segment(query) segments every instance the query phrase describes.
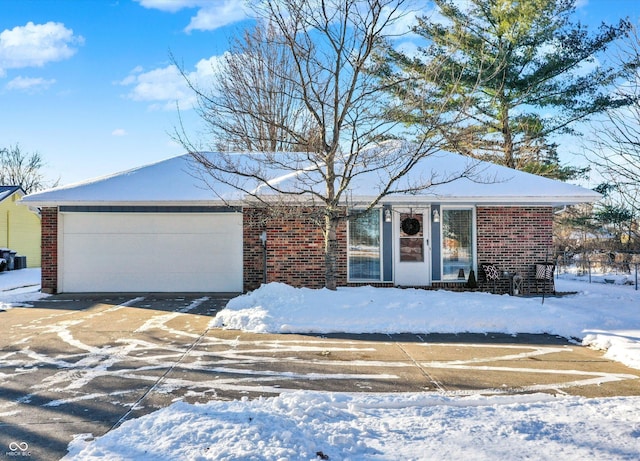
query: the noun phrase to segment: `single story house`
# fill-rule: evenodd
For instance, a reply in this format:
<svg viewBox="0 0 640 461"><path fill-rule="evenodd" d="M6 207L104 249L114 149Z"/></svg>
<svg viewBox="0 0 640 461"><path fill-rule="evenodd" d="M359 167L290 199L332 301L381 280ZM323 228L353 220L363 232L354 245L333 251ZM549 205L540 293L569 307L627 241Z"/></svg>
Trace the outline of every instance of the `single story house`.
<svg viewBox="0 0 640 461"><path fill-rule="evenodd" d="M238 292L256 289L264 281L278 281L296 286L321 287L324 283L323 234L310 220L313 209L301 202L299 211L264 220L264 210L230 187L213 184L207 187L194 171L191 156L183 155L125 172L28 195L21 202L42 209L42 291L52 292ZM527 280L535 276L534 264L551 257L553 207L597 201L601 196L592 190L479 161L477 170L485 180L466 176L431 188L421 193L387 195L374 210L354 221L346 222L338 230L339 247L337 280L339 286L363 285L459 288L466 283L471 269L477 274L481 263L493 263L502 272L517 273ZM425 159L410 175L461 170L471 160L456 154L442 152ZM376 194L375 182L359 176L344 207L356 207ZM510 280L501 276L497 283L505 290ZM290 174L282 180L295 180Z"/></svg>
<svg viewBox="0 0 640 461"><path fill-rule="evenodd" d="M36 209L18 205L19 200L25 196L25 191L19 186L0 186L0 247L16 251L18 255L25 256L28 267L40 267L41 261L41 253L40 249L41 239L41 226L40 217Z"/></svg>

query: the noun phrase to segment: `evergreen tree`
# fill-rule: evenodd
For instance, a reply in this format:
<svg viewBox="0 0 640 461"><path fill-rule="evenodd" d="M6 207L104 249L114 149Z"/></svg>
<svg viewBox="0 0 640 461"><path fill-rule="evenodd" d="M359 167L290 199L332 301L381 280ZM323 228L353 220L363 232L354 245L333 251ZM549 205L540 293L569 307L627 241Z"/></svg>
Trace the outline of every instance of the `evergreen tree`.
<svg viewBox="0 0 640 461"><path fill-rule="evenodd" d="M469 0L463 3L451 0L434 0L440 15L420 18L414 32L426 39L428 45L421 48L417 56L409 56L389 48L387 64L378 75L383 79L405 75L409 84L395 93L404 104L390 110L390 116L409 125L422 123L434 108L446 103L453 122L444 128L451 150L467 155L496 162L506 166L562 179L578 175L580 170L559 166L557 146L551 139L555 135L573 133L572 124L605 110L630 104L632 99L615 95L609 88L629 68L598 65L595 56L629 31L630 24L626 19L613 26L603 24L597 33L591 35L584 26L569 19L575 10L575 0ZM447 98L445 103L433 98L436 89L445 95L454 90L458 98ZM435 65L443 71L436 73L428 70ZM437 74L437 80L427 78ZM407 106L408 99L415 103Z"/></svg>

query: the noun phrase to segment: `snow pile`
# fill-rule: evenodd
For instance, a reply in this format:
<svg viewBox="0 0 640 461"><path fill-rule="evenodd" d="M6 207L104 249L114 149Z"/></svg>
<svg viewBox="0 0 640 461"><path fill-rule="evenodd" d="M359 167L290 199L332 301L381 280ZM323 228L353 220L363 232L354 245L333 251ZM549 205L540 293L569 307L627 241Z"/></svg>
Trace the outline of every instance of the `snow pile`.
<svg viewBox="0 0 640 461"><path fill-rule="evenodd" d="M474 292L458 293L412 289L360 287L354 288L339 288L336 292L325 289L294 288L280 283L271 283L243 296L231 300L225 309L219 313L213 322L212 326L256 332L285 333L327 333L331 332L362 333L455 333L459 332L556 333L565 336L579 336L584 326L588 324L591 314L585 310L569 307L562 309L547 300L543 306L540 299L528 299Z"/></svg>
<svg viewBox="0 0 640 461"><path fill-rule="evenodd" d="M525 298L474 292L458 293L409 289L361 287L353 288L340 288L336 291L295 288L279 283L270 283L252 292L234 299L213 320L211 326L255 332L272 333L423 333L545 333L583 340L583 344L609 351L607 357L624 363L635 368L640 368L640 291L636 291L630 286L591 284L568 280L557 280L557 286L560 291L575 291L579 294L560 297L534 298Z"/></svg>
<svg viewBox="0 0 640 461"><path fill-rule="evenodd" d="M49 296L40 292L40 288L41 268L30 268L11 271L0 272L0 310L7 310L12 307L23 306L29 306L29 302Z"/></svg>
<svg viewBox="0 0 640 461"><path fill-rule="evenodd" d="M87 435L78 436L71 444L66 460L157 460L180 459L216 460L398 460L520 459L557 460L560 453L563 460L603 459L612 460L635 459L639 456L640 418L639 398L588 399L571 397L557 398L547 395L453 398L429 394L342 394L299 391L272 398L192 405L180 402L147 416L124 423L121 427L92 442L85 441Z"/></svg>
<svg viewBox="0 0 640 461"><path fill-rule="evenodd" d="M584 345L597 349L606 351L605 357L611 360L619 362L633 368L640 369L640 331L636 330L619 330L615 332L609 331L595 331L585 336L582 341Z"/></svg>

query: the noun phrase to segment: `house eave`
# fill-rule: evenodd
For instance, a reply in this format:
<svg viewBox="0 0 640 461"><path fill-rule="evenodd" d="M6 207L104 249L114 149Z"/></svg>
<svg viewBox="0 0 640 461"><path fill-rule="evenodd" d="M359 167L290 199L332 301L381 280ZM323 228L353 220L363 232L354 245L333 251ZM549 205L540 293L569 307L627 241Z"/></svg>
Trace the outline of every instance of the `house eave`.
<svg viewBox="0 0 640 461"><path fill-rule="evenodd" d="M141 207L164 207L168 208L173 207L239 207L243 206L244 202L236 200L230 201L215 200L207 201L198 200L184 201L111 201L100 201L66 200L54 201L39 201L21 200L17 202L25 206L43 208L54 207Z"/></svg>
<svg viewBox="0 0 640 461"><path fill-rule="evenodd" d="M458 204L467 204L493 206L520 206L524 205L539 206L560 206L594 202L600 199L600 195L578 196L514 196L510 197L482 196L444 196L432 195L428 196L420 195L406 195L402 196L388 196L381 199L380 203L392 205L397 204L430 204L435 203ZM372 196L370 197L362 196L364 197L354 197L348 200L348 205L368 204L376 198Z"/></svg>
<svg viewBox="0 0 640 461"><path fill-rule="evenodd" d="M537 206L561 206L595 202L600 199L600 195L560 196L513 196L509 197L495 196L451 196L429 195L392 195L381 198L378 203L391 205L418 204L426 205L435 203L495 206L520 206L524 205ZM244 200L186 200L182 201L170 200L155 201L151 200L136 201L116 200L31 200L23 198L17 202L23 205L38 208L55 207L111 207L187 207L191 206L204 207L208 206L215 207L227 206L235 207L259 206L270 203L276 205L282 200L282 196L272 196L270 197L262 197L262 202L249 197ZM342 201L343 206L358 206L367 205L377 198L373 196L354 196ZM308 196L288 197L286 204L291 205L317 205L318 201L310 200Z"/></svg>

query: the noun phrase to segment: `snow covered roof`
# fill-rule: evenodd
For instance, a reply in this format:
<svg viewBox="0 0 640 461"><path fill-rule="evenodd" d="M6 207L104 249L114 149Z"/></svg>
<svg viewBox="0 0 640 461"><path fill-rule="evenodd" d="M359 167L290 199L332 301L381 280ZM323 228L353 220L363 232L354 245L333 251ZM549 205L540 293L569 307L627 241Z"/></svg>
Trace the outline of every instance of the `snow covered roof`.
<svg viewBox="0 0 640 461"><path fill-rule="evenodd" d="M416 165L409 175L397 183L397 190L407 189L416 182L431 182L433 186L419 193L393 192L382 201L386 203L447 202L445 203L560 205L591 202L600 199L600 194L582 187L554 180L447 152L439 152L426 158ZM230 186L206 180L207 176L195 166L190 155L187 154L119 173L24 196L21 202L33 206L87 205L205 205L240 204L245 195ZM354 178L349 191L349 199L356 203L377 195L380 185L384 180L384 172L373 171ZM279 177L275 173L273 183L278 183L283 189L297 190L297 176L290 173ZM300 174L308 179L310 175L309 169ZM459 177L461 172L466 172L465 177ZM316 187L323 187L319 180Z"/></svg>
<svg viewBox="0 0 640 461"><path fill-rule="evenodd" d="M481 204L517 204L550 205L555 206L594 202L601 198L601 194L583 187L517 170L453 153L440 151L429 156L415 166L409 175L400 180L394 188L402 190L409 188L417 181L431 181L434 185L426 190L416 193L393 194L384 201L389 203L410 201ZM358 197L370 197L376 194L375 182L364 175L352 182L354 200Z"/></svg>
<svg viewBox="0 0 640 461"><path fill-rule="evenodd" d="M507 167L445 151L439 151L426 156L413 167L410 172L395 183L390 194L384 197L382 203L430 203L435 202L469 204L511 204L552 205L557 206L598 201L602 196L595 191L571 184L512 169ZM364 174L354 175L350 183L347 193L350 204L366 203L378 196L379 192L398 171L401 162L386 169L375 169ZM290 173L273 179L270 183L277 189L292 192L300 192L304 189L324 187L321 176L312 169L299 170L298 175ZM408 144L397 144L391 146L387 145L369 149L377 152L367 154L369 159L382 155L400 155L396 152L412 151ZM267 186L261 186L258 191L266 197L273 193ZM416 186L426 184L430 186L416 192Z"/></svg>
<svg viewBox="0 0 640 461"><path fill-rule="evenodd" d="M10 196L17 191L21 191L23 193L20 195L24 195L24 192L20 186L0 186L0 202L4 200Z"/></svg>
<svg viewBox="0 0 640 461"><path fill-rule="evenodd" d="M240 200L243 195L228 186L216 185L215 191L208 185L204 176L196 169L189 153L151 164L121 172L43 191L25 196L21 202L26 204L40 206L83 205L219 205Z"/></svg>

